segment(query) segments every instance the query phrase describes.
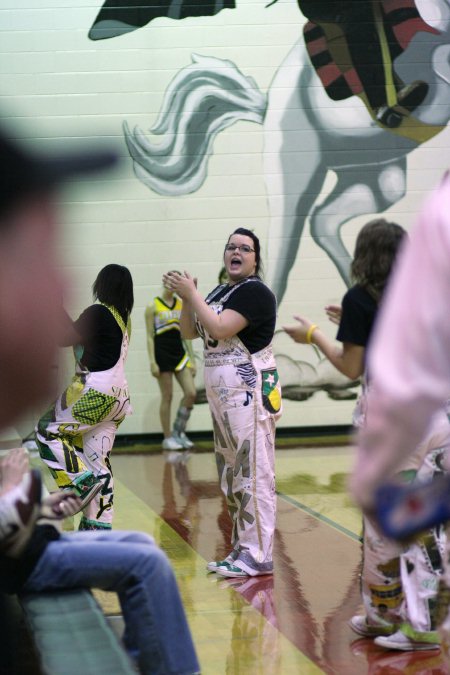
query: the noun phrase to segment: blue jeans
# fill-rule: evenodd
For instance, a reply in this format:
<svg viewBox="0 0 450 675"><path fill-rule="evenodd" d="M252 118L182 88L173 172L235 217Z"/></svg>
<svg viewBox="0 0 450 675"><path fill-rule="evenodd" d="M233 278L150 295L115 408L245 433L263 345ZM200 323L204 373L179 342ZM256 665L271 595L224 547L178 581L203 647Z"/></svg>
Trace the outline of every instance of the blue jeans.
<svg viewBox="0 0 450 675"><path fill-rule="evenodd" d="M144 532L108 531L81 531L62 534L61 538L49 544L23 588L23 592L36 592L85 588L95 588L118 593L125 624L124 643L131 655L137 660L142 673L146 675L191 675L200 671L198 662L173 571L165 555Z"/></svg>

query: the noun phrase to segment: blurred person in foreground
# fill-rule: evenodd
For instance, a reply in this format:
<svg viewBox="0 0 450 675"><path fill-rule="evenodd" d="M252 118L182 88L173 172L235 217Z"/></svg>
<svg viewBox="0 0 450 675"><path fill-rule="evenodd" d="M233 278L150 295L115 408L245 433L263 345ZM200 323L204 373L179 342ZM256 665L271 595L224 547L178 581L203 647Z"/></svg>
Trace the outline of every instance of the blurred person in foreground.
<svg viewBox="0 0 450 675"><path fill-rule="evenodd" d="M450 178L448 173L423 207L417 223L400 255L381 309L368 357L368 366L371 373L372 386L368 396L366 423L357 436L358 450L350 487L355 500L366 510L373 511L376 507L376 490L392 477L400 464L404 463L426 434L435 415L448 395L450 376L450 332L449 309L450 285ZM440 621L444 649L447 653L450 633L450 619L448 615L448 601L450 597L450 578L449 547L447 543L442 582ZM428 508L432 509L433 491L430 491Z"/></svg>
<svg viewBox="0 0 450 675"><path fill-rule="evenodd" d="M26 455L21 451L16 451L3 460L0 499L0 591L10 593L27 593L94 587L118 592L126 625L123 643L144 674L169 673L191 674L200 671L173 572L165 555L148 535L138 532L83 532L61 533L50 524L34 524L42 511L39 474L29 470ZM94 153L48 157L32 155L10 140L0 131L0 370L3 376L0 394L0 428L11 424L26 411L55 394L51 369L68 320L61 307L64 285L57 266L57 213L55 191L60 183L72 177L115 164L115 157L109 153ZM48 505L52 517L64 517L79 505L79 498L69 492L64 498L57 492Z"/></svg>

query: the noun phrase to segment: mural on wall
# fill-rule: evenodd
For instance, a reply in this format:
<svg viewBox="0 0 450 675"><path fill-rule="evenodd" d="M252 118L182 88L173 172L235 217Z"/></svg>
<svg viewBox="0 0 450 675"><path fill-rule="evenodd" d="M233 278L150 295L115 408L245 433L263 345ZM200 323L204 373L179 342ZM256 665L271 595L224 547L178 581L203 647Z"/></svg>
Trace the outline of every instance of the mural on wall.
<svg viewBox="0 0 450 675"><path fill-rule="evenodd" d="M264 136L263 160L270 219L266 281L282 302L307 222L314 242L326 252L345 284L349 285L351 256L340 235L343 225L357 216L381 213L399 201L406 193L407 154L443 130L450 117L450 0L328 0L298 0L299 8L307 20L301 37L280 65L266 94L233 61L193 53L191 62L175 76L165 92L158 119L149 134L124 122L125 138L137 178L156 193L175 197L195 192L208 177L208 162L217 134L242 119L262 125ZM235 7L234 2L169 3L156 6L147 1L106 0L88 35L92 40L116 37L141 27L161 15L180 20L187 16L206 16ZM308 398L315 390L325 389L332 398L354 397L353 384L320 360L315 364L297 361L282 353L289 379L284 394L295 399ZM334 184L320 204L317 199L331 171L335 176Z"/></svg>

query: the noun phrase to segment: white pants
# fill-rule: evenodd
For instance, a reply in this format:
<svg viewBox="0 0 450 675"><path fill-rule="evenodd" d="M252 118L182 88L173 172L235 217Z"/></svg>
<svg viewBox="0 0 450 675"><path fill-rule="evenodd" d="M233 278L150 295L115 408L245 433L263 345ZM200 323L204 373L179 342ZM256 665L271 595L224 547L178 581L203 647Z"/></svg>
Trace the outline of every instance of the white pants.
<svg viewBox="0 0 450 675"><path fill-rule="evenodd" d="M232 548L249 553L252 559L251 566L262 571L271 569L276 513L275 477L274 468L275 420L281 409L281 396L272 389L278 410L274 411L264 395L264 378L273 373L272 368L258 368L254 358L246 367L251 371L251 378L242 377L242 366L225 360L210 365L205 359L205 385L213 420L216 458L221 488L226 498L228 509L232 522ZM254 380L250 386L249 379Z"/></svg>

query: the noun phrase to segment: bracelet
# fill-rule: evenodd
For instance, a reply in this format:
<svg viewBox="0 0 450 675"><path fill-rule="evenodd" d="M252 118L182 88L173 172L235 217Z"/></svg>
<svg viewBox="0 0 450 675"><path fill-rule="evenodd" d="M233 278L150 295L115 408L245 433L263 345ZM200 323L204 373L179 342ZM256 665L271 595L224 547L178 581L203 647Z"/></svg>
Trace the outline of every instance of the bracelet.
<svg viewBox="0 0 450 675"><path fill-rule="evenodd" d="M318 325L316 324L311 324L311 325L308 329L307 333L306 334L306 343L308 344L312 344L312 336L315 330L318 329Z"/></svg>

